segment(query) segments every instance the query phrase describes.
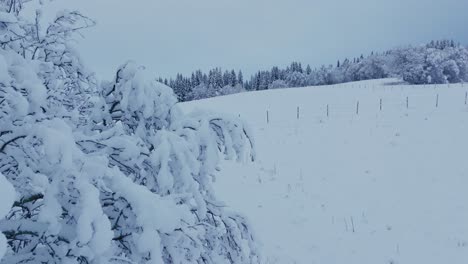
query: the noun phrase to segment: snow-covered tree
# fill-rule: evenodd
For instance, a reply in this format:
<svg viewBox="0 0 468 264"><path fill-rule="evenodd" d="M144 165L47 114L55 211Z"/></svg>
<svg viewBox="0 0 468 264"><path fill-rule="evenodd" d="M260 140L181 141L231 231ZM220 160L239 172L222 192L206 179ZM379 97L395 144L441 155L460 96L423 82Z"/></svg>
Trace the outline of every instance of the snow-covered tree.
<svg viewBox="0 0 468 264"><path fill-rule="evenodd" d="M392 69L397 75L401 76L406 81L414 84L437 83L456 83L468 80L467 70L468 68L468 50L464 47L457 45L450 41L442 41L438 42L432 42L426 46L414 47L410 47L398 49L392 53L394 55Z"/></svg>
<svg viewBox="0 0 468 264"><path fill-rule="evenodd" d="M36 21L29 22L21 16L21 7L29 1L3 0L0 4L0 16L2 47L0 51L0 197L0 263L241 263L259 263L260 256L248 222L240 215L231 211L217 199L211 185L219 160L223 158L249 162L255 158L254 143L246 126L239 119L207 113L195 113L186 116L178 109L176 97L171 89L149 77L144 68L130 62L118 69L114 80L99 85L81 62L79 55L69 44L79 30L89 26L87 18L76 12L61 13L51 25L43 26L38 15ZM34 35L39 27L47 28L44 35Z"/></svg>
<svg viewBox="0 0 468 264"><path fill-rule="evenodd" d="M238 79L237 83L241 85L245 84L244 83L243 74L241 70L240 69L238 73L237 77L238 75Z"/></svg>
<svg viewBox="0 0 468 264"><path fill-rule="evenodd" d="M207 84L203 83L201 83L201 84L193 88L190 93L186 96L186 100L188 101L193 100L198 100L208 98L210 98L218 95L216 91L212 86L208 86Z"/></svg>
<svg viewBox="0 0 468 264"><path fill-rule="evenodd" d="M245 91L244 87L240 84L236 84L235 86L228 85L222 88L220 92L220 95L227 95L240 93Z"/></svg>
<svg viewBox="0 0 468 264"><path fill-rule="evenodd" d="M13 204L16 197L16 194L14 189L10 182L0 173L0 202L1 200L0 207L0 218L4 218L9 212ZM7 240L3 233L0 233L0 260L2 259L6 252L8 244L7 245Z"/></svg>
<svg viewBox="0 0 468 264"><path fill-rule="evenodd" d="M112 119L124 134L114 134L106 139L101 138L103 131L95 138L89 140L101 142L108 139L107 147L94 149L92 153L114 151L111 163L120 169L129 178L140 186L144 186L159 198L174 202L168 212L174 211L174 218L165 219L160 217L160 221L170 223L170 229L156 232L153 225L146 228L159 235L156 239L161 241L151 250L161 253L165 263L196 263L200 261L215 263L221 259L233 263L251 263L256 261L258 256L247 224L241 216L227 211L216 198L210 182L220 157L220 150L227 158L247 161L254 159L253 143L245 127L239 120L222 118L216 115L196 114L186 117L177 109L172 92L169 88L145 78L143 70L131 62L118 69L115 81L103 85L110 116L103 120ZM138 247L141 243L133 237L126 237L125 234L138 233L144 227L138 224L139 220L128 222L121 219L111 223L121 237L121 253L134 254L142 250ZM134 214L138 219L138 213L128 209L128 203L123 202L109 209L109 214L124 215L128 217ZM145 239L152 241L154 237L141 232ZM141 255L141 261L146 260L148 251ZM132 134L132 142L127 142ZM130 143L125 146L122 142ZM133 252L127 249L134 248Z"/></svg>
<svg viewBox="0 0 468 264"><path fill-rule="evenodd" d="M288 88L288 86L286 82L282 80L276 80L274 81L270 84L268 89L277 89Z"/></svg>
<svg viewBox="0 0 468 264"><path fill-rule="evenodd" d="M305 86L306 82L306 75L298 71L294 71L287 75L286 82L287 83L289 87L300 87Z"/></svg>

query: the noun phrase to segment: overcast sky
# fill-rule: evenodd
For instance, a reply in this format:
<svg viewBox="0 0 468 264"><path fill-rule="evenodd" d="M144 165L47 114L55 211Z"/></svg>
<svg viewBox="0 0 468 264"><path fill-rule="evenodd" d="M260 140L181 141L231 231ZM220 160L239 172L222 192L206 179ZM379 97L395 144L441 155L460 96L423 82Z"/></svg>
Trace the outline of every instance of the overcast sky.
<svg viewBox="0 0 468 264"><path fill-rule="evenodd" d="M57 6L80 10L97 21L98 25L85 33L85 37L79 44L83 57L89 66L104 77L109 78L118 66L127 60L132 59L145 66L157 76L170 77L179 72L187 74L196 69L206 70L215 67L241 69L248 75L259 69L268 69L274 65L283 66L294 60L313 66L335 63L337 59L341 59L408 44L422 44L432 39L451 38L468 45L468 1L463 0L192 0L57 0L47 10L55 10Z"/></svg>

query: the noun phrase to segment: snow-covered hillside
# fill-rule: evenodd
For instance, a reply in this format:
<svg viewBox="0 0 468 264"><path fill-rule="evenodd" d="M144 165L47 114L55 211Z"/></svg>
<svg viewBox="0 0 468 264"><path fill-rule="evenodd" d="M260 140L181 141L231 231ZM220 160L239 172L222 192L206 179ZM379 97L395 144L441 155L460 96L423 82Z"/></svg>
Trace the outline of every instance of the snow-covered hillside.
<svg viewBox="0 0 468 264"><path fill-rule="evenodd" d="M467 85L411 86L388 84L396 81L387 79L338 85L246 93L182 104L184 111L203 109L239 115L249 123L256 138L258 160L257 164L237 164L225 162L216 182L216 190L219 196L237 211L241 211L249 217L262 243L266 263L301 263L391 264L438 263L463 264L468 263L468 124Z"/></svg>

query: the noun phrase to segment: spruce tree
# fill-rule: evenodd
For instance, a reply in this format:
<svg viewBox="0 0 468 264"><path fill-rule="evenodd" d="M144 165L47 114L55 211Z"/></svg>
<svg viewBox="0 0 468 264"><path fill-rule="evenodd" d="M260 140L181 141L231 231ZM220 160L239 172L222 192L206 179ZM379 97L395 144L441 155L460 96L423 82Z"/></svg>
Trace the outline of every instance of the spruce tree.
<svg viewBox="0 0 468 264"><path fill-rule="evenodd" d="M241 70L240 69L237 78L238 76L238 83L243 86L244 84L243 75Z"/></svg>

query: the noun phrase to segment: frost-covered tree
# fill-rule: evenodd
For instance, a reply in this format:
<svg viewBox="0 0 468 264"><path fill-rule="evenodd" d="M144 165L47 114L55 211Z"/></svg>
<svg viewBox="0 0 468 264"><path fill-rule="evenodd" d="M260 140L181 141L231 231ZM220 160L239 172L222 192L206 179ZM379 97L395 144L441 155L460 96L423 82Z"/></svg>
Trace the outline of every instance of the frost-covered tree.
<svg viewBox="0 0 468 264"><path fill-rule="evenodd" d="M300 87L305 86L306 82L306 75L298 71L294 71L287 75L286 82L287 83L289 87Z"/></svg>
<svg viewBox="0 0 468 264"><path fill-rule="evenodd" d="M312 69L309 64L308 66L307 64L306 70L306 74L309 75L312 73Z"/></svg>
<svg viewBox="0 0 468 264"><path fill-rule="evenodd" d="M237 83L243 86L244 83L243 74L241 70L240 69L238 73L237 77L238 75L238 79Z"/></svg>
<svg viewBox="0 0 468 264"><path fill-rule="evenodd" d="M245 92L245 90L243 86L239 84L233 85L235 86L228 85L222 88L220 92L220 95L226 95L235 94L243 92Z"/></svg>
<svg viewBox="0 0 468 264"><path fill-rule="evenodd" d="M217 94L217 91L212 87L214 86L209 86L205 83L201 83L201 84L193 88L190 93L186 96L186 100L189 101L194 100L198 100L202 99L209 98L219 95L219 90Z"/></svg>
<svg viewBox="0 0 468 264"><path fill-rule="evenodd" d="M277 89L288 88L288 86L286 82L282 80L277 80L273 81L269 86L269 89Z"/></svg>
<svg viewBox="0 0 468 264"><path fill-rule="evenodd" d="M229 263L254 263L258 256L247 224L241 216L227 211L215 196L210 183L221 153L228 159L250 160L254 159L253 143L244 125L238 120L221 118L215 115L197 114L187 117L181 114L175 105L176 101L170 89L158 83L145 80L142 70L131 62L118 69L115 81L103 85L110 116L102 120L112 119L125 133L118 135L112 133L107 148L115 153L111 162L136 183L146 188L163 199L173 201L173 205L165 211L180 213L172 218L165 219L161 216L158 221L169 223L171 228L158 233L160 241L152 250L160 253L166 263L195 263L202 261L213 263L223 260ZM121 238L121 247L122 253L140 252L140 240L125 235L130 233L135 234L142 228L138 220L129 222L112 217L117 220L112 223ZM138 219L138 214L128 209L128 203L123 202L109 209L109 214L123 215L129 218L133 213ZM147 236L142 232L146 240L153 241L154 236ZM103 152L104 148L99 147L91 152ZM146 260L147 252L141 255L141 260ZM154 225L146 228L155 232ZM133 134L132 141L124 140ZM102 142L102 138L90 140ZM134 155L130 160L128 151ZM128 142L128 146L121 143ZM129 252L128 248L135 248Z"/></svg>
<svg viewBox="0 0 468 264"><path fill-rule="evenodd" d="M13 204L16 197L16 194L14 189L10 182L0 173L0 202L1 200L0 207L0 218L4 218L9 212ZM6 252L8 244L7 245L7 240L3 233L0 233L0 260L2 259Z"/></svg>
<svg viewBox="0 0 468 264"><path fill-rule="evenodd" d="M217 198L210 184L221 158L251 161L255 158L253 142L248 130L240 120L207 113L195 113L186 116L177 108L177 99L172 90L145 74L144 68L128 62L118 69L112 81L98 85L69 44L79 30L89 26L85 17L76 12L60 13L52 24L42 27L39 14L32 23L21 16L21 7L29 1L3 0L0 4L0 16L2 47L0 51L0 229L0 263L257 263L260 259L256 243L247 221L240 215L230 211ZM33 36L35 28L47 28L45 35Z"/></svg>
<svg viewBox="0 0 468 264"><path fill-rule="evenodd" d="M468 80L468 76L467 72L468 66L468 51L464 46L456 45L451 41L432 42L425 46L413 47L409 47L398 49L392 52L393 58L392 70L406 81L414 84L437 83L456 83Z"/></svg>

